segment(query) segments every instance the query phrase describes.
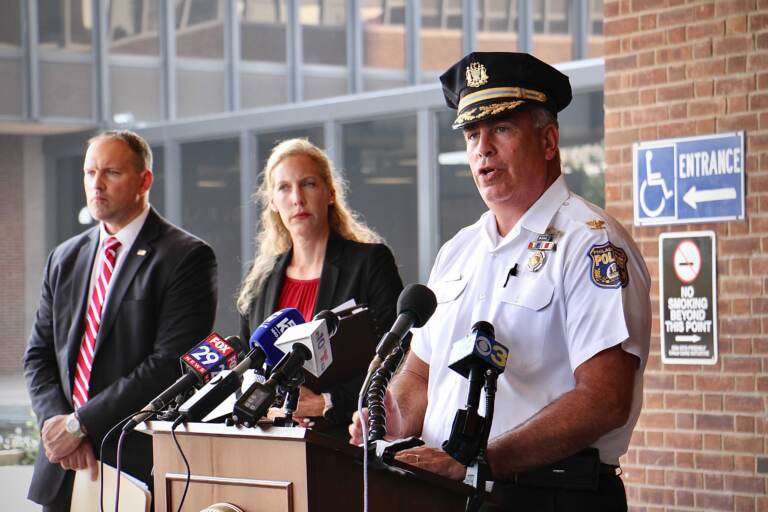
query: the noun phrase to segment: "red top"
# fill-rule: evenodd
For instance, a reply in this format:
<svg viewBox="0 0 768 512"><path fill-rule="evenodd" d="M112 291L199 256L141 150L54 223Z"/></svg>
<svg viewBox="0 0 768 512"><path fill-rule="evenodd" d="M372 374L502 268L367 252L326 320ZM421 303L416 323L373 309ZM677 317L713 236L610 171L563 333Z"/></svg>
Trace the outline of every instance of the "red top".
<svg viewBox="0 0 768 512"><path fill-rule="evenodd" d="M297 309L307 321L311 320L315 306L320 280L319 278L311 280L298 280L285 276L282 289L278 303L278 309L293 307Z"/></svg>

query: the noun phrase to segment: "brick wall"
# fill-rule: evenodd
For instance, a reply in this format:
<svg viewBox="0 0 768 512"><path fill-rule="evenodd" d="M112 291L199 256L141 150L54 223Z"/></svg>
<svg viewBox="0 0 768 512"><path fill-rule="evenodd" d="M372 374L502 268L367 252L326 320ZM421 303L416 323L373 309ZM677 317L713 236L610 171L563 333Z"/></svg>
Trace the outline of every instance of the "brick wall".
<svg viewBox="0 0 768 512"><path fill-rule="evenodd" d="M0 203L0 285L0 352L0 374L21 373L21 361L26 340L24 329L25 308L24 269L23 179L22 137L16 136L0 135L0 189L2 196Z"/></svg>
<svg viewBox="0 0 768 512"><path fill-rule="evenodd" d="M744 130L746 138L747 221L633 229L654 278L652 293L654 320L651 355L646 373L644 409L627 455L622 459L631 511L709 510L768 511L768 419L768 203L768 0L706 1L666 0L613 0L605 2L605 126L606 200L609 211L630 227L633 221L632 196L632 143L637 141ZM658 237L661 232L710 229L717 233L717 256L720 359L715 366L661 364L658 316Z"/></svg>

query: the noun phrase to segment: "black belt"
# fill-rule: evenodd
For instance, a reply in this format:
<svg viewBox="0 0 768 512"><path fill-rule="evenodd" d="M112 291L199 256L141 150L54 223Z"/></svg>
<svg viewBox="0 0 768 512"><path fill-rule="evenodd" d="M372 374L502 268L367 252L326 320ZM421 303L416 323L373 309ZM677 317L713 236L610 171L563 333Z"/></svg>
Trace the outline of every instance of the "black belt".
<svg viewBox="0 0 768 512"><path fill-rule="evenodd" d="M608 475L617 476L622 473L620 466L603 463L600 463L599 468L599 473L602 475Z"/></svg>
<svg viewBox="0 0 768 512"><path fill-rule="evenodd" d="M527 471L515 474L511 482L515 485L522 486L580 489L597 489L601 476L617 476L617 466L600 462L598 450L590 447L578 453L554 463Z"/></svg>

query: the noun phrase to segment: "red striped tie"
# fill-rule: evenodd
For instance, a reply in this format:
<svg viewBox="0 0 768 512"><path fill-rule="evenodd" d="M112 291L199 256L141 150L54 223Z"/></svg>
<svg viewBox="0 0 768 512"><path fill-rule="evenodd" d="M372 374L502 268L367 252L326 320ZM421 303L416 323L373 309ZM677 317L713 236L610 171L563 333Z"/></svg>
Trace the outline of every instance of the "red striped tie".
<svg viewBox="0 0 768 512"><path fill-rule="evenodd" d="M104 243L104 256L101 268L90 299L86 315L86 327L77 361L73 392L73 401L76 410L87 402L90 378L96 339L99 329L103 304L115 266L117 250L121 244L117 238L109 237Z"/></svg>

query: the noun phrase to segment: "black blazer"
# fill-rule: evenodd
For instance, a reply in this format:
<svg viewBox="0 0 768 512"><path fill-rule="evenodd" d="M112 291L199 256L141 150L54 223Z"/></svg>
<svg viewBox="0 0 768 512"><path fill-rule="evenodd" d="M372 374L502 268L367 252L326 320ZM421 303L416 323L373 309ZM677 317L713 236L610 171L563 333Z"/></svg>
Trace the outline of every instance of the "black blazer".
<svg viewBox="0 0 768 512"><path fill-rule="evenodd" d="M403 287L392 253L385 245L354 242L332 235L327 244L314 313L337 306L352 298L359 304L368 304L372 331L377 339L390 329L395 319L397 298ZM270 273L251 306L249 316L241 316L241 339L247 340L258 325L277 309L286 269L290 261L292 252L288 251L278 257L274 270ZM336 423L347 423L357 407L357 397L367 368L360 368L360 377L323 391L331 394L334 406L327 418Z"/></svg>
<svg viewBox="0 0 768 512"><path fill-rule="evenodd" d="M201 240L170 224L151 209L137 239L123 256L125 260L111 284L110 296L104 310L96 343L87 403L78 411L97 456L104 434L121 419L144 406L180 376L179 356L211 332L215 316L217 297L216 261L212 249ZM49 257L44 272L40 303L24 357L24 369L33 408L41 429L44 421L53 416L72 413L72 386L83 333L91 268L98 249L99 230L97 226L56 246ZM42 504L50 504L65 481L71 486L73 473L49 462L41 448L35 467L28 498ZM123 454L123 469L150 484L151 444L149 436L133 432L128 436ZM105 460L114 464L115 443L105 448Z"/></svg>

